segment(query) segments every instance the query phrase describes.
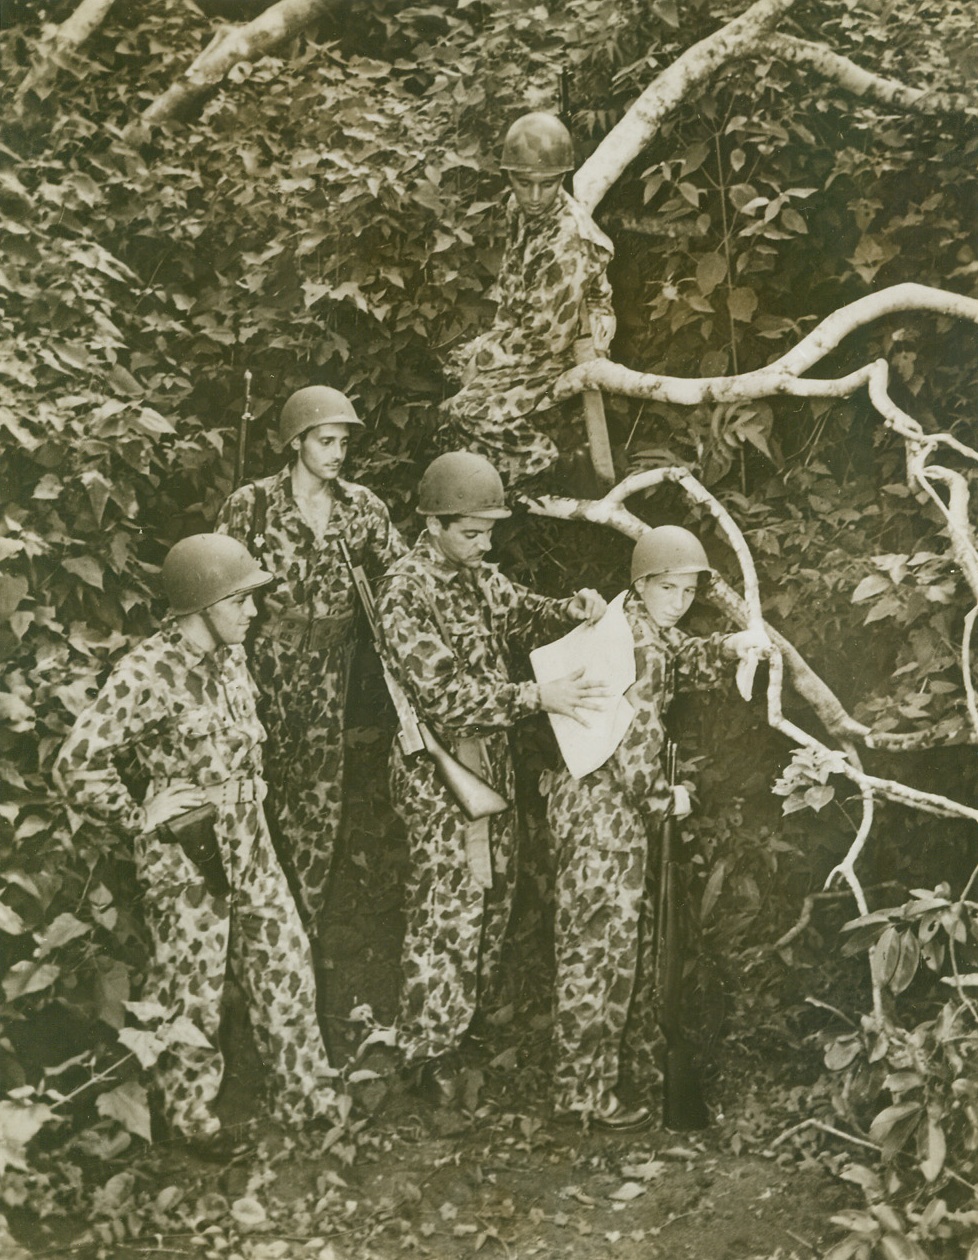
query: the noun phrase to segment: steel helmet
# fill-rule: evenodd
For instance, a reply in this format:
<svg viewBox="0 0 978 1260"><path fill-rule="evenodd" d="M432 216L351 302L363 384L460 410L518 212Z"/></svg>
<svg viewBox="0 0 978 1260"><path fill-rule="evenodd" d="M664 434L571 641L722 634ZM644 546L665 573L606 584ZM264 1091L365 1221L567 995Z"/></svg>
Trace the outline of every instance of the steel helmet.
<svg viewBox="0 0 978 1260"><path fill-rule="evenodd" d="M555 176L574 169L574 156L571 134L555 115L543 112L532 112L522 116L511 125L504 139L501 164L503 170L521 173Z"/></svg>
<svg viewBox="0 0 978 1260"><path fill-rule="evenodd" d="M283 449L296 437L300 436L311 428L324 423L344 424L349 426L364 427L349 399L339 390L326 386L315 385L302 388L292 394L285 403L280 416L279 441Z"/></svg>
<svg viewBox="0 0 978 1260"><path fill-rule="evenodd" d="M667 573L681 573L710 572L711 568L704 548L694 534L684 528L672 525L665 525L651 529L640 537L633 550L631 564L631 583L635 582L642 578Z"/></svg>
<svg viewBox="0 0 978 1260"><path fill-rule="evenodd" d="M241 542L226 535L210 533L189 536L177 542L166 555L161 571L161 579L172 613L178 616L199 612L228 597L257 589L273 581L273 576L263 570Z"/></svg>
<svg viewBox="0 0 978 1260"><path fill-rule="evenodd" d="M429 465L420 482L417 512L425 516L467 516L502 519L512 514L506 506L502 480L493 465L483 456L467 451L445 453L438 457Z"/></svg>

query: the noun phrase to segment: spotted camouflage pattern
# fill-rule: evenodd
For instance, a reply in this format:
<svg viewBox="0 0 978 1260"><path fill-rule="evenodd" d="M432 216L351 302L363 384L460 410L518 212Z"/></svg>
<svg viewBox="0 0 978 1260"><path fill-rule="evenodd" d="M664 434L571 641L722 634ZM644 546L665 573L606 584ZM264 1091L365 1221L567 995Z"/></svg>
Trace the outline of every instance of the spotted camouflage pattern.
<svg viewBox="0 0 978 1260"><path fill-rule="evenodd" d="M394 564L381 590L378 608L389 665L423 717L450 749L461 736L484 736L489 780L508 800L515 800L514 774L508 734L515 722L541 709L538 685L511 679L511 652L564 633L571 621L564 601L546 599L508 581L493 565L483 564L476 571L452 569L425 531L408 555ZM470 873L465 856L466 820L423 754L406 760L395 744L391 765L391 800L406 826L409 845L409 875L405 892L406 930L402 954L402 986L398 1024L399 1044L407 1065L454 1050L493 987L511 910L516 874L517 815L514 808L490 819L489 832L494 879L492 889L485 893ZM435 608L452 639L447 643Z"/></svg>
<svg viewBox="0 0 978 1260"><path fill-rule="evenodd" d="M546 400L548 391L558 376L574 365L573 343L579 337L583 303L587 303L596 342L606 350L614 334L615 320L606 268L614 253L613 245L580 204L562 190L550 212L536 219L526 216L512 195L507 204L507 242L493 293L497 305L492 327L456 353L463 388L442 405L446 447L471 449L488 457L510 487L532 480L555 464L559 451L552 437L543 431L557 423L559 410Z"/></svg>
<svg viewBox="0 0 978 1260"><path fill-rule="evenodd" d="M357 610L357 597L336 540L345 538L355 563L363 565L369 577L377 577L406 549L381 500L365 487L339 479L333 484L334 502L330 522L322 536L316 535L301 513L293 494L290 468L260 482L266 494L265 523L260 536L254 537L255 484L240 487L223 505L215 529L242 540L276 581L266 592L250 655L253 672L260 690L259 712L268 734L265 750L265 774L270 792L268 806L278 849L308 931L315 942L324 906L329 875L342 818L345 712L354 644L353 621L339 643L316 650L279 641L274 635L274 619L283 614L304 613L311 618L348 617Z"/></svg>
<svg viewBox="0 0 978 1260"><path fill-rule="evenodd" d="M187 1135L213 1133L218 1126L212 1107L221 1083L224 1063L216 1040L227 965L248 997L256 1042L271 1075L275 1113L290 1125L335 1111L336 1096L329 1084L332 1075L316 1019L315 985L309 944L268 833L261 802L264 786L259 776L263 731L256 713L255 692L242 647L222 647L207 655L187 641L177 621L169 623L119 661L96 699L80 715L57 760L54 777L72 809L132 834L137 877L143 890L142 910L153 941L153 956L142 996L190 1019L211 1044L206 1048L179 1045L165 1052L154 1074L172 1130ZM218 806L215 830L231 892L227 898L213 898L183 850L146 831L146 812L131 794L119 770L119 758L132 752L156 792L173 780L186 780L205 789Z"/></svg>
<svg viewBox="0 0 978 1260"><path fill-rule="evenodd" d="M644 1094L657 1077L656 1054L660 1039L655 1010L652 969L657 871L649 870L650 837L670 809L672 796L663 767L664 717L673 699L674 674L684 687L710 688L720 682L724 634L701 638L656 626L636 594L624 603L635 645L637 681L627 695L636 712L619 747L604 766L576 781L564 767L554 775L548 801L548 817L555 850L554 1106L556 1111L589 1113L606 1105L608 1094L623 1084Z"/></svg>

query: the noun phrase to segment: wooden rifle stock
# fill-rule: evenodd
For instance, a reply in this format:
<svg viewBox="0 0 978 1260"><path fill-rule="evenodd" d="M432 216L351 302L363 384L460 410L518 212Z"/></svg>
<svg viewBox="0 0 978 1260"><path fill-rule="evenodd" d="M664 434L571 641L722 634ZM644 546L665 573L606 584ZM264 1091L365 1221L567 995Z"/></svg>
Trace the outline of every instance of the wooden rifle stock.
<svg viewBox="0 0 978 1260"><path fill-rule="evenodd" d="M581 396L590 455L594 472L605 489L612 487L616 479L602 395L599 390L585 390ZM589 313L585 304L581 313L580 330L581 334L574 344L575 362L579 365L594 360L596 354L591 333Z"/></svg>
<svg viewBox="0 0 978 1260"><path fill-rule="evenodd" d="M675 858L675 818L670 815L663 822L661 829L660 865L656 925L656 995L660 1024L666 1043L663 1088L663 1126L671 1131L687 1131L707 1127L710 1114L704 1101L691 1047L684 1035L682 1025L682 995L684 960L683 922L682 918L684 894L681 865ZM676 745L671 741L666 742L666 768L670 786L676 783Z"/></svg>
<svg viewBox="0 0 978 1260"><path fill-rule="evenodd" d="M345 539L340 538L339 545L343 559L350 573L381 663L384 677L399 723L398 740L404 755L409 756L424 751L434 763L437 774L467 819L471 822L498 814L509 808L509 802L479 775L456 758L441 744L428 725L419 719L412 703L386 664L382 645L373 592L363 567L355 564Z"/></svg>

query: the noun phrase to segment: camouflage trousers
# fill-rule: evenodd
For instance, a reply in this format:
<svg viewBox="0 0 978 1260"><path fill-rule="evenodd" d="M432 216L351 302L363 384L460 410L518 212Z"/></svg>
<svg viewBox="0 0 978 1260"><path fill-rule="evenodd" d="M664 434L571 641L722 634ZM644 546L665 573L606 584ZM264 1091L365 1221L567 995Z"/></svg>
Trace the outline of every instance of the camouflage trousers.
<svg viewBox="0 0 978 1260"><path fill-rule="evenodd" d="M315 944L326 899L330 871L342 823L345 713L353 648L352 640L317 653L289 648L273 640L259 639L254 656L255 677L260 689L259 714L268 734L263 753L265 778L269 786L268 811L278 854L310 937Z"/></svg>
<svg viewBox="0 0 978 1260"><path fill-rule="evenodd" d="M331 1085L334 1074L326 1055L316 1015L315 984L309 944L270 839L259 802L221 805L216 826L231 890L228 899L208 895L196 869L176 844L163 844L152 834L136 838L136 872L145 890L142 910L153 941L153 955L142 997L188 1019L198 1033L193 1043L174 1043L160 1059L154 1073L167 1120L174 1131L186 1135L215 1131L216 1121L212 1108L221 1084L224 1067L218 1041L222 995L228 966L248 999L252 1029L260 1057L271 1073L271 1108L283 1123L294 1125L321 1115L336 1115L337 1097Z"/></svg>
<svg viewBox="0 0 978 1260"><path fill-rule="evenodd" d="M514 382L513 374L484 373L442 404L440 415L444 425L443 442L445 449L467 449L483 455L490 460L510 489L539 477L556 463L559 453L557 444L547 432L553 419L561 415L561 408L536 410L552 380L548 375Z"/></svg>
<svg viewBox="0 0 978 1260"><path fill-rule="evenodd" d="M657 1055L660 1043L653 989L655 880L650 878L648 820L626 802L606 767L578 781L562 771L548 800L548 819L555 850L555 979L553 1053L554 1110L588 1113L602 1106L610 1091L625 1088L645 1097L659 1078Z"/></svg>
<svg viewBox="0 0 978 1260"><path fill-rule="evenodd" d="M406 1066L453 1051L497 982L500 958L510 917L516 880L517 821L513 808L488 821L494 882L488 891L481 886L467 864L465 843L466 819L437 778L430 759L418 756L406 763L395 744L391 766L391 798L408 831L409 873L405 891L406 928L402 951L402 977L398 1024L398 1042ZM490 740L494 785L509 799L513 799L512 769L505 736L495 735Z"/></svg>

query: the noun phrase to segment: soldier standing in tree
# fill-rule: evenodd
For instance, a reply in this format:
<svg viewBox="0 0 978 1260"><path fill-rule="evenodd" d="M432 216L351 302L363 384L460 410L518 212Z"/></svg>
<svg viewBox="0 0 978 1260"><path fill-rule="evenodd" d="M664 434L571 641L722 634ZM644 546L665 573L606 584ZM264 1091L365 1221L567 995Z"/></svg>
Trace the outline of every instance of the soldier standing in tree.
<svg viewBox="0 0 978 1260"><path fill-rule="evenodd" d="M577 780L563 767L554 775L548 802L548 818L556 852L555 927L554 1113L558 1116L587 1119L597 1127L623 1130L643 1127L653 1117L648 1105L623 1105L615 1090L622 1084L638 1086L655 1079L656 1015L651 982L654 908L647 879L650 836L668 813L682 819L692 808L684 785L670 786L662 761L666 736L663 723L677 686L707 688L718 684L726 661L766 647L751 631L691 638L676 627L693 602L699 575L711 569L699 539L681 527L663 526L647 532L634 547L631 568L631 588L624 605L635 647L636 681L626 694L635 711L622 741L603 766Z"/></svg>
<svg viewBox="0 0 978 1260"><path fill-rule="evenodd" d="M248 997L258 1051L275 1079L275 1111L289 1127L337 1111L331 1071L315 1016L315 984L309 943L269 837L262 805L261 745L264 738L242 644L256 610L252 592L272 581L237 540L206 533L182 540L169 551L161 573L172 615L159 631L118 661L98 697L81 713L55 764L55 778L72 808L132 834L137 877L144 888L143 910L153 943L153 955L142 996L193 1022L206 1044L172 1044L158 1064L156 1078L170 1130L189 1139L208 1158L231 1153L213 1108L224 1070L217 1039L227 965ZM132 796L120 772L119 759L132 753L151 784L142 805ZM211 843L211 854L174 842L180 833ZM209 805L213 819L190 827L187 813Z"/></svg>
<svg viewBox="0 0 978 1260"><path fill-rule="evenodd" d="M507 243L492 295L498 304L492 326L454 356L460 366L462 389L443 404L442 411L451 443L487 455L510 487L528 482L556 464L559 448L545 430L554 428L560 413L546 397L556 378L574 365L573 343L590 329L597 352L606 355L616 328L606 268L613 255L613 245L582 206L562 188L562 177L575 166L570 133L555 116L540 112L523 115L510 128L504 140L501 166L507 173L513 193L507 204Z"/></svg>
<svg viewBox="0 0 978 1260"><path fill-rule="evenodd" d="M582 590L568 600L547 599L512 583L485 561L496 521L509 516L499 475L487 460L471 452L452 452L431 463L420 483L418 509L427 526L410 553L391 566L378 605L388 666L440 740L465 764L485 777L510 801L515 783L508 733L520 719L543 710L580 718L597 705L607 689L580 681L582 671L544 686L510 680L510 660L514 647L526 648L566 631L573 622L600 618L606 605L596 591ZM450 1058L485 1001L496 974L515 887L516 809L470 824L425 755L407 761L395 745L391 768L392 799L408 830L410 868L406 893L407 924L402 954L402 986L398 1031L405 1066L430 1100L448 1102L454 1094L454 1077Z"/></svg>
<svg viewBox="0 0 978 1260"><path fill-rule="evenodd" d="M367 488L339 478L352 429L364 427L351 402L337 389L311 385L292 394L282 409L279 432L281 446L294 454L292 461L277 474L236 490L223 506L215 528L244 541L273 575L253 643L252 668L261 693L259 711L268 733L265 760L273 833L315 950L328 880L342 815L345 710L354 642L356 594L339 544L345 541L353 560L377 577L406 549L382 501Z"/></svg>

